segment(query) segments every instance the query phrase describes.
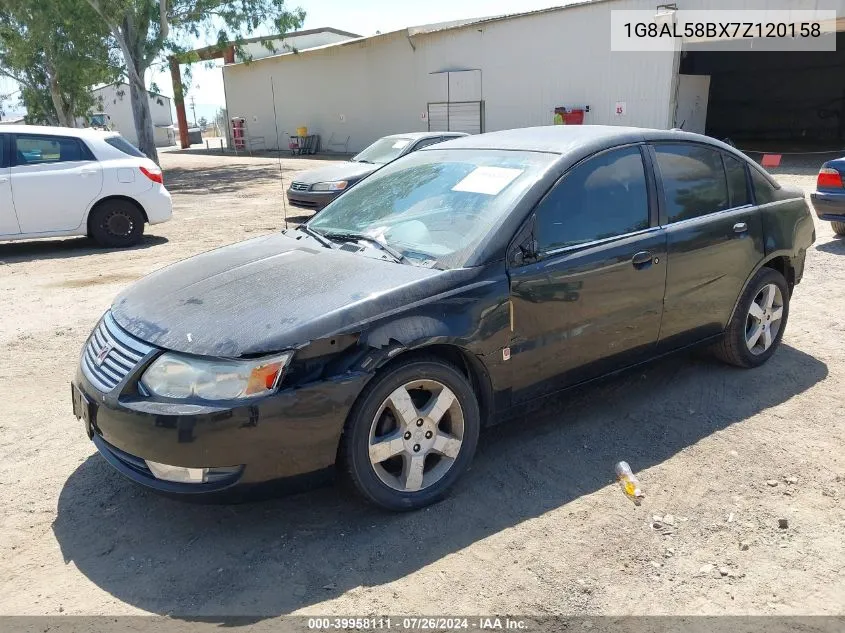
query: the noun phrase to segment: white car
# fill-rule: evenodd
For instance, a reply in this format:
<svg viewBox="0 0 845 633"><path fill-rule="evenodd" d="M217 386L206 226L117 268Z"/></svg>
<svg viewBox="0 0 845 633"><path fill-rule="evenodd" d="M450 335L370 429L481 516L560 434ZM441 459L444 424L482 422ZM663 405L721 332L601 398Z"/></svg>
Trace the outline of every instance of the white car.
<svg viewBox="0 0 845 633"><path fill-rule="evenodd" d="M170 220L172 213L171 196L164 186L161 169L117 133L85 129L20 125L0 126L0 241L62 236L87 235L108 248L135 245L142 237L145 223L156 224Z"/></svg>

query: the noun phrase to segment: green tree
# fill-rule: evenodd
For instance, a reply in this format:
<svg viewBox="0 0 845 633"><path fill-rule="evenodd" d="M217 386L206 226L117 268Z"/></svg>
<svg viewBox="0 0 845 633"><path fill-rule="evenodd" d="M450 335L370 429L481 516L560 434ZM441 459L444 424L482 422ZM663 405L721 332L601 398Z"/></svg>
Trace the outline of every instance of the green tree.
<svg viewBox="0 0 845 633"><path fill-rule="evenodd" d="M110 55L110 32L96 19L96 15L85 0L1 0L0 5L0 73L15 80L21 88L20 99L27 110L30 121L75 127L76 117L83 116L93 104L91 89L94 85L111 81L119 74L120 62L118 57Z"/></svg>
<svg viewBox="0 0 845 633"><path fill-rule="evenodd" d="M281 34L300 27L305 16L303 9L288 10L284 0L87 0L111 33L121 52L126 71L139 149L152 159L157 161L153 127L146 92L146 73L154 63L163 61L163 56L170 54L182 54L185 62L198 61L186 53L196 38L213 36L221 47L228 42L239 44L256 29L263 25L271 25Z"/></svg>

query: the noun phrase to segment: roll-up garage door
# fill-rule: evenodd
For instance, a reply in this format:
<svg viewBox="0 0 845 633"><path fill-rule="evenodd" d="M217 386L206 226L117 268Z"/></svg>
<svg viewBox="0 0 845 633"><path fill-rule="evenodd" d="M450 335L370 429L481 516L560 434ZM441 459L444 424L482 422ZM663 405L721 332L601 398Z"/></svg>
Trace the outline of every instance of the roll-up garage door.
<svg viewBox="0 0 845 633"><path fill-rule="evenodd" d="M428 115L429 131L450 131L465 132L471 134L480 134L483 130L483 101L468 101L467 102L435 103L428 103Z"/></svg>
<svg viewBox="0 0 845 633"><path fill-rule="evenodd" d="M428 119L429 131L449 131L448 124L448 103L428 103Z"/></svg>

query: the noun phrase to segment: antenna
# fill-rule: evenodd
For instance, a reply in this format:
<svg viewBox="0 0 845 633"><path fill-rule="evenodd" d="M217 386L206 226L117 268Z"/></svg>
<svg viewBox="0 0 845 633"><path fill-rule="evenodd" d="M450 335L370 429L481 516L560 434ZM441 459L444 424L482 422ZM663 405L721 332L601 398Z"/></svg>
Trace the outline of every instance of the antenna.
<svg viewBox="0 0 845 633"><path fill-rule="evenodd" d="M284 182L282 165L280 139L279 134L276 110L276 103L273 76L270 77L272 99L273 103L274 121L277 142L278 162L280 179L282 186L282 192L283 212L284 224L286 231L288 228L286 202L286 194L284 190Z"/></svg>

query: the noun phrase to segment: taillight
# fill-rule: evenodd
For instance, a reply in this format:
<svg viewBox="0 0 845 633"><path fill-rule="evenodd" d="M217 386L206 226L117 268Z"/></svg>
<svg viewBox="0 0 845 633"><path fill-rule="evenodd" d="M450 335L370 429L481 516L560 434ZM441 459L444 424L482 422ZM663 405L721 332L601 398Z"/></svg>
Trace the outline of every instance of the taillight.
<svg viewBox="0 0 845 633"><path fill-rule="evenodd" d="M160 168L147 168L142 165L139 169L147 178L156 183L163 184L163 176L162 172Z"/></svg>
<svg viewBox="0 0 845 633"><path fill-rule="evenodd" d="M843 181L840 172L836 169L824 167L820 169L817 179L817 188L843 188Z"/></svg>

